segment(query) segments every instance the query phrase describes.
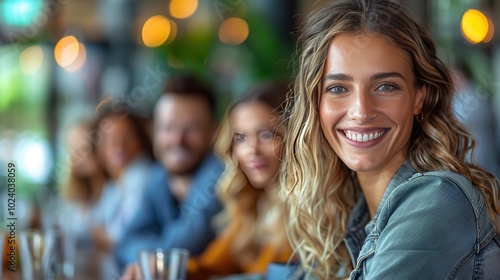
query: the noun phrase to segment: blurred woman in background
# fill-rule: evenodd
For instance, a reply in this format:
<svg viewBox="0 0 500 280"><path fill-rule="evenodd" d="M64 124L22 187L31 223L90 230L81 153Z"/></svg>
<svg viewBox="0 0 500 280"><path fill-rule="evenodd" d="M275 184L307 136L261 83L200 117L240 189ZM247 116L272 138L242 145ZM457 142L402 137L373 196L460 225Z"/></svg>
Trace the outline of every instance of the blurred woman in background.
<svg viewBox="0 0 500 280"><path fill-rule="evenodd" d="M253 87L249 90L229 108L218 132L215 150L225 163L225 170L220 180L219 189L220 196L225 208L229 224L221 236L212 243L200 257L191 261L190 270L190 277L204 279L212 275L225 275L239 273L265 273L268 264L274 262L287 262L291 254L284 228L284 207L277 195L278 171L281 161L282 132L278 129L276 119L286 98L287 88L285 84L271 83Z"/></svg>
<svg viewBox="0 0 500 280"><path fill-rule="evenodd" d="M96 117L93 129L98 134L95 149L96 157L106 176L106 184L97 206L101 216L100 225L92 231L92 238L101 249L108 251L119 241L123 234L124 230L130 223L138 210L140 198L149 174L152 161L152 145L149 134L145 128L149 126L147 121L131 113L126 106L111 100L103 103L96 111Z"/></svg>
<svg viewBox="0 0 500 280"><path fill-rule="evenodd" d="M93 150L92 145L91 129L92 125L90 121L76 123L68 132L68 145L70 160L70 170L69 179L63 190L63 197L70 203L71 214L63 225L67 233L79 243L89 243L91 223L95 220L95 206L101 195L106 180L104 172L97 163Z"/></svg>

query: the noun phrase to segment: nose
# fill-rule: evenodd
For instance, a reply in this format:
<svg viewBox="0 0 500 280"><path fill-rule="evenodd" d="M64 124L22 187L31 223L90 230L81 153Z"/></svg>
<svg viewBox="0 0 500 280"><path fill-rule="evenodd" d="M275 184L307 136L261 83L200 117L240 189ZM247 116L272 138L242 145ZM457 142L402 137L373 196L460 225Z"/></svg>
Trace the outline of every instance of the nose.
<svg viewBox="0 0 500 280"><path fill-rule="evenodd" d="M359 123L366 123L375 118L377 115L374 98L370 92L366 91L359 90L358 92L354 94L351 101L348 106L349 106L347 114L350 119Z"/></svg>
<svg viewBox="0 0 500 280"><path fill-rule="evenodd" d="M258 153L259 149L259 142L257 138L258 137L249 137L246 143L246 151L249 155L253 155Z"/></svg>
<svg viewBox="0 0 500 280"><path fill-rule="evenodd" d="M177 128L172 131L170 136L171 138L172 143L177 145L181 145L183 142L186 134L185 129Z"/></svg>

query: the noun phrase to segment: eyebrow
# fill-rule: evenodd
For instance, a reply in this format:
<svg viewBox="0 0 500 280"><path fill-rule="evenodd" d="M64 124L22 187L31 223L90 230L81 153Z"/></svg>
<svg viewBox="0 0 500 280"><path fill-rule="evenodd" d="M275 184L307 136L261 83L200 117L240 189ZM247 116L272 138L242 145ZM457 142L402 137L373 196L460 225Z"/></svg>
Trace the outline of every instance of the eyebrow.
<svg viewBox="0 0 500 280"><path fill-rule="evenodd" d="M354 80L352 76L345 74L338 73L336 74L329 74L325 76L324 81L329 80L333 80L348 81L352 81Z"/></svg>
<svg viewBox="0 0 500 280"><path fill-rule="evenodd" d="M370 76L370 81L372 81L386 78L391 77L397 77L402 79L405 80L404 76L401 73L397 72L384 72L375 74L371 77ZM345 74L339 73L335 73L337 74L329 74L325 76L324 81L329 80L352 81L354 80L352 76Z"/></svg>
<svg viewBox="0 0 500 280"><path fill-rule="evenodd" d="M257 132L258 133L265 131L273 131L275 130L271 127L260 126L263 128L258 129ZM246 133L241 130L233 129L233 134L244 134Z"/></svg>
<svg viewBox="0 0 500 280"><path fill-rule="evenodd" d="M382 79L390 77L398 77L405 81L405 79L403 75L401 73L397 72L384 72L382 73L378 73L374 75L369 79L372 81Z"/></svg>

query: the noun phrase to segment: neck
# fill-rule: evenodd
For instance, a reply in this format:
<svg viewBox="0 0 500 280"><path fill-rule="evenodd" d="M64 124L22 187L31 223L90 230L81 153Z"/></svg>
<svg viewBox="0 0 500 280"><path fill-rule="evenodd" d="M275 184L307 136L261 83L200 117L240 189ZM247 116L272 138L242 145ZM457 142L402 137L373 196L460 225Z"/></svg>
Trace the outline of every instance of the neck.
<svg viewBox="0 0 500 280"><path fill-rule="evenodd" d="M169 173L169 180L172 182L177 182L190 181L193 179L194 175L194 173L190 173L176 174Z"/></svg>
<svg viewBox="0 0 500 280"><path fill-rule="evenodd" d="M276 190L280 189L279 188L278 173L274 176L274 177L267 185L263 186L260 188L255 188L265 193L266 197L272 197L276 196Z"/></svg>
<svg viewBox="0 0 500 280"><path fill-rule="evenodd" d="M170 189L175 198L179 201L183 201L186 197L190 189L191 184L193 179L193 174L183 174L181 175L171 175L169 179L169 183Z"/></svg>
<svg viewBox="0 0 500 280"><path fill-rule="evenodd" d="M371 218L373 218L378 208L386 189L394 175L403 163L404 159L400 160L395 160L385 166L383 170L360 172L356 173L361 189L365 197L367 203Z"/></svg>
<svg viewBox="0 0 500 280"><path fill-rule="evenodd" d="M257 191L261 192L258 198L258 205L260 205L261 209L259 210L264 210L264 212L267 212L267 210L273 208L276 204L280 202L279 195L278 197L277 189L274 184L269 184L271 185L265 188L259 189Z"/></svg>

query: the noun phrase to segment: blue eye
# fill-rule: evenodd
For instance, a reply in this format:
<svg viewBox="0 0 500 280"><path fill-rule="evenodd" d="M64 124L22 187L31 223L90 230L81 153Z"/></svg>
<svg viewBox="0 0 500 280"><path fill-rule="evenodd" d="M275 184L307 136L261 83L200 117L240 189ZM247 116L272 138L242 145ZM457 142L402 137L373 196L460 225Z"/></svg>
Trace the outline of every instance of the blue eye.
<svg viewBox="0 0 500 280"><path fill-rule="evenodd" d="M327 88L328 91L334 94L339 94L343 93L347 91L345 87L341 86L332 86Z"/></svg>
<svg viewBox="0 0 500 280"><path fill-rule="evenodd" d="M260 134L260 138L267 140L272 139L273 139L274 135L275 134L271 131L262 131Z"/></svg>
<svg viewBox="0 0 500 280"><path fill-rule="evenodd" d="M377 90L387 92L392 91L400 88L397 85L388 83L386 83L381 85L377 88Z"/></svg>

